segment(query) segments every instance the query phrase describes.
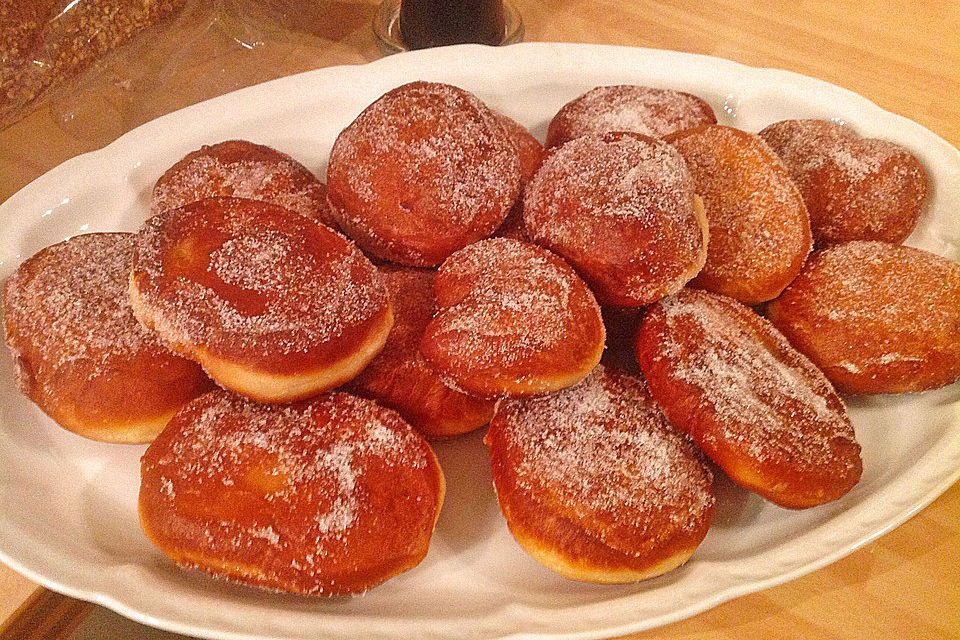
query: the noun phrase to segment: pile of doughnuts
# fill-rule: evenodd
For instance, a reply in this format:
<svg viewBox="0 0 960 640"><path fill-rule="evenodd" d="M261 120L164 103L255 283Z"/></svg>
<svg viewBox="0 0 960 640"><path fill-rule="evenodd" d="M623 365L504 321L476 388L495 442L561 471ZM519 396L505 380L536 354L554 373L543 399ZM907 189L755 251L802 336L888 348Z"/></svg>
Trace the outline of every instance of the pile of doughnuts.
<svg viewBox="0 0 960 640"><path fill-rule="evenodd" d="M495 491L507 527L522 548L547 568L575 580L617 584L652 578L686 563L707 534L716 502L712 486L717 473L783 508L809 508L844 497L864 472L860 447L840 393L903 393L936 388L960 380L960 264L902 245L923 215L928 184L921 164L910 152L890 142L858 138L849 128L816 119L778 122L755 134L720 125L706 100L678 90L637 86L598 87L564 105L549 124L545 148L527 129L458 86L416 81L385 93L343 130L331 149L325 183L287 154L255 143L233 139L192 151L159 177L140 232L83 234L43 250L23 263L3 287L4 329L22 391L63 428L106 442L151 443L141 461L140 520L146 536L175 563L246 584L302 594L360 593L418 564L426 555L444 496L444 475L426 438L450 438L490 424L486 437Z"/></svg>

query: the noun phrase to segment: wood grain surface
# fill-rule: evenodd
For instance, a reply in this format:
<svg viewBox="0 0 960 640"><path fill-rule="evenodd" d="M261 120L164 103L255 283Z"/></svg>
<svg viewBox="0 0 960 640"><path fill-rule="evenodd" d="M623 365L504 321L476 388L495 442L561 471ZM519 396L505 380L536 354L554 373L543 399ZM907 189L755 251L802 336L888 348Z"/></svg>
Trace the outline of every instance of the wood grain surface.
<svg viewBox="0 0 960 640"><path fill-rule="evenodd" d="M566 41L654 47L719 56L754 66L783 68L832 82L861 94L882 107L921 123L956 146L960 146L960 4L954 0L766 1L717 0L703 3L645 0L516 0L526 24L526 41ZM239 8L212 16L204 1L192 0L170 36L154 33L56 91L15 124L0 132L0 202L36 177L74 155L97 149L138 124L188 104L260 81L318 67L366 62L379 57L369 26L377 5L374 0L336 0L299 3L296 11L246 0L237 0ZM780 586L728 602L688 620L628 637L639 639L797 639L960 638L960 485L955 485L928 508L872 544L822 570ZM45 602L31 581L0 565L0 622L0 634L16 625L15 613L36 615L24 602ZM136 625L128 625L124 637L137 637Z"/></svg>

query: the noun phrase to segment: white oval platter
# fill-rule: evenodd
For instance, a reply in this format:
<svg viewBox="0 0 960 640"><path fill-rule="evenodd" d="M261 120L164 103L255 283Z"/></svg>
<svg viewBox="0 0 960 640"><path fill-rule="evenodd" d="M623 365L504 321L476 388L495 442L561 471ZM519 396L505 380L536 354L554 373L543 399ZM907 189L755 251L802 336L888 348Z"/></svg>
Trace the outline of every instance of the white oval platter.
<svg viewBox="0 0 960 640"><path fill-rule="evenodd" d="M921 394L847 399L865 459L863 481L842 500L806 511L787 511L722 482L717 519L703 544L683 568L638 585L604 586L570 582L542 568L515 545L497 508L480 433L436 446L448 479L448 493L429 554L420 566L358 598L308 599L244 588L178 569L142 536L137 521L138 459L145 447L92 443L60 429L14 388L11 358L0 359L0 560L51 589L101 604L146 624L192 635L226 639L375 638L463 639L470 638L605 638L661 625L692 615L737 596L779 584L833 562L905 521L960 478L960 384ZM960 248L960 153L928 130L839 87L788 72L746 67L726 60L659 50L563 44L526 44L497 49L467 45L398 55L367 65L321 69L245 89L172 113L135 129L103 149L71 159L34 181L0 206L0 279L9 276L20 262L47 245L82 232L137 229L146 216L153 182L175 161L202 144L242 137L288 152L322 176L334 137L368 104L392 87L417 79L456 83L522 123L542 140L551 117L564 103L596 85L627 83L678 88L709 100L723 123L754 132L777 120L798 117L838 119L865 136L889 139L910 148L925 165L933 185L929 210L907 243L958 260Z"/></svg>

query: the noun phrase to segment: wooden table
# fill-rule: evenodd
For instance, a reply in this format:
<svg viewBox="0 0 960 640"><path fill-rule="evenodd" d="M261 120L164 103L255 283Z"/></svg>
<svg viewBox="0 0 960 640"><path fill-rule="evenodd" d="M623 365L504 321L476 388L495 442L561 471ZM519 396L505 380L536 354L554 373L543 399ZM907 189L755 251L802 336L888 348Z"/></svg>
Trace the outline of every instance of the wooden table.
<svg viewBox="0 0 960 640"><path fill-rule="evenodd" d="M960 2L941 0L870 0L819 2L772 0L761 3L732 0L697 3L662 0L515 0L526 23L526 41L567 41L655 47L719 56L750 65L788 69L845 86L886 108L921 123L956 146L960 143ZM904 525L836 564L787 584L735 600L687 620L636 635L631 638L843 639L908 638L960 638L960 483ZM257 32L258 17L241 24L229 16L208 24L204 58L192 54L189 43L178 47L187 81L155 86L119 81L107 69L89 86L67 92L0 133L0 202L40 174L75 155L95 149L150 118L213 95L267 79L317 67L367 62L379 57L370 29L376 0L317 0L317 8L285 17L289 33L271 46L248 49L236 46L229 36L245 32L272 38L270 30ZM0 620L6 620L29 599L43 598L35 584L0 565ZM256 16L253 3L244 8Z"/></svg>

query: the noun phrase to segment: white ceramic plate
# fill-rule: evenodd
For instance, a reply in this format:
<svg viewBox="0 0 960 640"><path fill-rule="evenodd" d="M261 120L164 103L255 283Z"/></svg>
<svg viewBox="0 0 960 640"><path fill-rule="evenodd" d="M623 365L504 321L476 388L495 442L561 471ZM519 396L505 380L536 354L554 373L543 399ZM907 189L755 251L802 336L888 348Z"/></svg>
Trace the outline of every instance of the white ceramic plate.
<svg viewBox="0 0 960 640"><path fill-rule="evenodd" d="M598 586L567 581L539 566L513 542L496 507L480 433L437 447L448 481L448 494L429 555L420 566L360 597L320 600L273 594L214 581L200 574L179 570L142 536L137 522L138 459L145 447L96 444L61 430L15 390L10 357L0 359L0 560L57 591L99 603L147 624L210 638L602 638L680 620L731 598L778 584L833 562L906 520L960 477L960 384L924 394L854 399L849 403L866 467L860 484L842 500L802 512L784 510L724 483L716 523L687 566L638 586ZM710 101L722 122L751 131L789 117L835 118L847 122L863 135L891 139L913 150L927 168L933 185L930 209L909 243L957 260L960 253L960 153L927 130L838 87L787 72L750 68L725 60L664 51L580 45L528 44L501 49L458 47L401 55L363 66L331 68L285 78L208 101L148 123L101 150L72 159L27 186L0 207L0 277L7 277L25 257L63 238L86 231L136 230L146 215L152 184L166 168L199 145L239 136L288 152L322 175L329 150L338 132L379 95L402 83L418 79L451 82L472 91L543 138L550 118L564 103L597 84L632 83L685 89Z"/></svg>

